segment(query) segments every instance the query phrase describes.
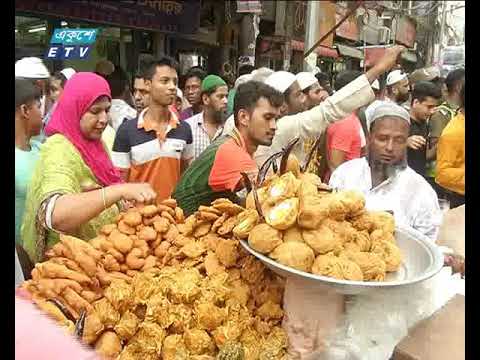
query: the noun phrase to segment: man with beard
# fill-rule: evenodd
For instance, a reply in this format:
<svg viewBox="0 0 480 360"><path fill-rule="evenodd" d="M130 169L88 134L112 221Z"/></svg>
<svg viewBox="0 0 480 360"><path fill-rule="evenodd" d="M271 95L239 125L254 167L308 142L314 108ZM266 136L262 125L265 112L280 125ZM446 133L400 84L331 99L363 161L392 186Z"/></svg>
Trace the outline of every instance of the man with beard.
<svg viewBox="0 0 480 360"><path fill-rule="evenodd" d="M308 110L319 104L326 99L329 95L325 89L321 87L317 79L313 73L309 72L301 72L296 75L297 81L302 91L306 97L305 103L306 107L306 110Z"/></svg>
<svg viewBox="0 0 480 360"><path fill-rule="evenodd" d="M226 117L227 105L228 87L225 81L217 75L209 75L202 81L201 88L201 96L203 107L203 111L185 120L191 126L193 137L194 155L193 159L196 159L215 139L221 135L223 131L223 127Z"/></svg>
<svg viewBox="0 0 480 360"><path fill-rule="evenodd" d="M148 64L145 69L145 80L146 90L150 95L150 104L136 118L122 123L118 129L113 147L112 158L113 163L120 171L124 180L130 182L148 182L156 192L158 201L169 198L182 173L193 157L192 134L190 126L186 123L180 120L171 107L175 100L178 80L177 71L177 63L169 57L163 57Z"/></svg>
<svg viewBox="0 0 480 360"><path fill-rule="evenodd" d="M436 240L441 218L441 214L436 193L423 177L407 166L407 145L410 128L410 117L408 112L400 106L390 102L384 102L375 108L373 115L369 119L368 157L355 159L342 164L332 174L329 184L335 188L345 190L356 190L362 192L366 199L366 208L370 210L381 210L392 211L397 225L410 227L418 231L433 241Z"/></svg>
<svg viewBox="0 0 480 360"><path fill-rule="evenodd" d="M241 172L244 172L253 179L259 171L252 156L259 145L269 146L272 142L276 129L276 122L280 115L280 108L284 101L283 94L268 85L255 81L249 81L239 86L234 99L234 116L235 126L232 131L212 142L191 165L183 175L178 184L173 195L187 216L196 211L200 205L208 205L217 198L227 198L240 203L237 193L244 188Z"/></svg>
<svg viewBox="0 0 480 360"><path fill-rule="evenodd" d="M407 74L402 72L401 70L394 70L389 73L386 80L386 100L391 101L399 105L401 105L406 102L409 98L410 94L409 82Z"/></svg>
<svg viewBox="0 0 480 360"><path fill-rule="evenodd" d="M199 68L191 68L187 73L185 77L185 81L183 93L191 106L185 109L180 115L180 120L185 120L201 112L202 110L202 106L201 85L207 74L203 70Z"/></svg>

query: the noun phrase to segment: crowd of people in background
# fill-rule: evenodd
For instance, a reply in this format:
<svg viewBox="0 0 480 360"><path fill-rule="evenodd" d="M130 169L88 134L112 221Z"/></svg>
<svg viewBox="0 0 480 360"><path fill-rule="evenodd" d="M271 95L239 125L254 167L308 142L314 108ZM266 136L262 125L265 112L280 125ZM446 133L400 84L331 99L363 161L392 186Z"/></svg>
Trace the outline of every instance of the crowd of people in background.
<svg viewBox="0 0 480 360"><path fill-rule="evenodd" d="M338 73L332 87L330 75L318 71L293 73L249 66L242 66L232 87L229 80L194 66L181 77L176 60L166 57L143 62L131 80L122 68L107 61L100 62L92 72L77 72L70 67L51 74L39 58L24 58L15 63L15 193L16 197L15 234L18 256L25 270L41 260L46 248L58 241L58 233L70 233L86 240L93 238L97 230L133 202L150 202L174 197L187 214L217 198L225 197L241 203L246 194L242 171L254 177L266 159L281 151L295 138L299 139L292 152L303 165L312 150L315 159L309 169L334 188L357 189L365 194L369 208L393 211L396 222L413 228L434 241L439 226L440 210L438 198L448 200L452 208L463 204L465 193L465 70L453 70L444 80L435 72L418 70L409 75L396 67L397 58L404 48L397 46L389 49L380 61L365 73L349 70Z"/></svg>

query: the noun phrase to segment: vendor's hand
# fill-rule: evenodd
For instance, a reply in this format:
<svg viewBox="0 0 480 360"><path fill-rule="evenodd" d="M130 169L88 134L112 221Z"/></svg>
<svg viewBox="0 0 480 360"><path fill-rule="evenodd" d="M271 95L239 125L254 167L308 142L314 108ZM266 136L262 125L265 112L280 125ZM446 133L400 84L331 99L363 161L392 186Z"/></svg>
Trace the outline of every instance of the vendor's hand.
<svg viewBox="0 0 480 360"><path fill-rule="evenodd" d="M420 149L426 145L426 141L424 137L417 135L411 135L407 140L407 146L412 149L417 150L419 150Z"/></svg>
<svg viewBox="0 0 480 360"><path fill-rule="evenodd" d="M153 203L157 196L156 192L152 188L150 184L146 183L127 183L125 184L121 184L119 190L122 200L128 201L132 201L138 203Z"/></svg>
<svg viewBox="0 0 480 360"><path fill-rule="evenodd" d="M444 256L444 265L447 266L451 267L452 269L453 274L458 273L460 273L462 277L465 275L465 260L462 255L451 254Z"/></svg>

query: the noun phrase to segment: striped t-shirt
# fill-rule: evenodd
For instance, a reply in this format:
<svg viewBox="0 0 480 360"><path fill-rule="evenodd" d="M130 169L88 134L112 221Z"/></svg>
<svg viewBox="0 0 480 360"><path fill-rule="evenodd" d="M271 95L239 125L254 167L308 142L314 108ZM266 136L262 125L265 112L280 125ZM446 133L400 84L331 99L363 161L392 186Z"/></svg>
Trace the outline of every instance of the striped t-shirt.
<svg viewBox="0 0 480 360"><path fill-rule="evenodd" d="M118 169L130 169L128 182L148 182L158 194L158 200L169 198L180 178L181 172L181 160L190 160L193 156L193 140L191 128L187 123L179 120L175 113L171 112L171 119L164 134L159 131L151 124L144 122L144 115L148 108L139 114L137 118L125 121L118 129L113 147L112 158L114 164Z"/></svg>

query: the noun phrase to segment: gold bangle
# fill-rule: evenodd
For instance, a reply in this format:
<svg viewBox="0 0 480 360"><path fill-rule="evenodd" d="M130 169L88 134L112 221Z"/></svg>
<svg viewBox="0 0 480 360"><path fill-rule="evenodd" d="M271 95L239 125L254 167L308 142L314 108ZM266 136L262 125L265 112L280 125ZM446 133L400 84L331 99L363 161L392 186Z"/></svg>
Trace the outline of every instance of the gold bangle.
<svg viewBox="0 0 480 360"><path fill-rule="evenodd" d="M104 210L108 209L107 208L106 201L105 189L106 188L102 187L102 197L104 206Z"/></svg>

